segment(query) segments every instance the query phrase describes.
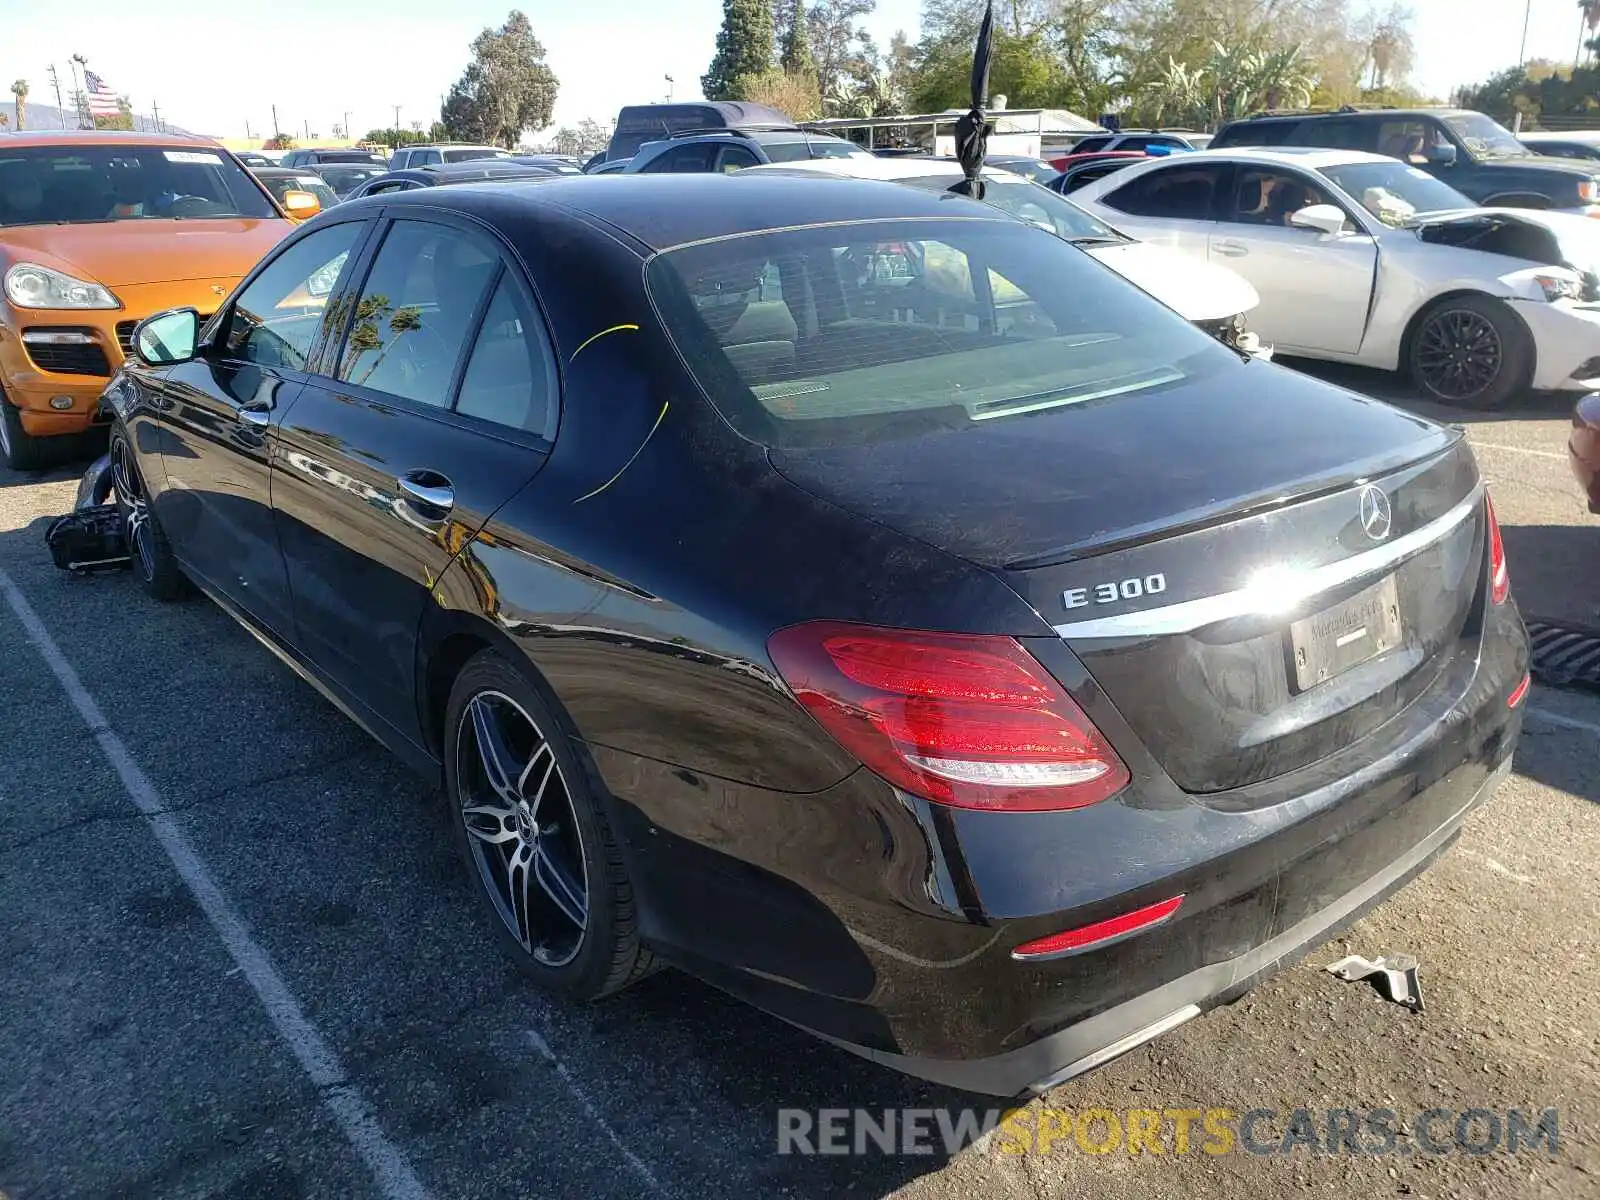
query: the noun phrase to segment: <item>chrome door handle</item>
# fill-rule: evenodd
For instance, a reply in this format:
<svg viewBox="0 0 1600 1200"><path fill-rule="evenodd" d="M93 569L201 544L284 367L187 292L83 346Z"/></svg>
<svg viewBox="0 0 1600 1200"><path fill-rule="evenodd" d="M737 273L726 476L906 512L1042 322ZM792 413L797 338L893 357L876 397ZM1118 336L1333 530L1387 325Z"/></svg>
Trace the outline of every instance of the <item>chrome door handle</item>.
<svg viewBox="0 0 1600 1200"><path fill-rule="evenodd" d="M1248 248L1241 243L1233 241L1220 241L1213 244L1213 248L1221 255L1233 257L1248 255Z"/></svg>
<svg viewBox="0 0 1600 1200"><path fill-rule="evenodd" d="M242 424L256 428L265 428L271 421L271 407L257 403L238 409L237 419Z"/></svg>
<svg viewBox="0 0 1600 1200"><path fill-rule="evenodd" d="M438 512L447 512L454 506L454 494L453 487L448 479L436 472L419 469L398 477L397 484L406 499L423 509Z"/></svg>

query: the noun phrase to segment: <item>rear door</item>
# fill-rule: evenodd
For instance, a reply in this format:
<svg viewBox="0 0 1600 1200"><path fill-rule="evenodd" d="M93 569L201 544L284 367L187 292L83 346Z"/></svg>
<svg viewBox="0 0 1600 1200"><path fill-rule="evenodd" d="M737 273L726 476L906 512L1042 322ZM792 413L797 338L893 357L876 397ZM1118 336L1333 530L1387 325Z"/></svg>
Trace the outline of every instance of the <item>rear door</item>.
<svg viewBox="0 0 1600 1200"><path fill-rule="evenodd" d="M415 683L415 641L431 590L453 558L490 516L543 466L554 436L559 393L554 355L533 293L498 241L474 223L407 207L404 218L387 221L360 285L345 292L345 323L284 425L273 497L293 595L299 646L325 674L404 736L419 738Z"/></svg>
<svg viewBox="0 0 1600 1200"><path fill-rule="evenodd" d="M1251 325L1263 340L1282 349L1354 354L1360 348L1371 303L1377 260L1376 241L1347 209L1345 231L1332 236L1288 224L1291 213L1313 204L1339 204L1308 174L1272 165L1238 164L1221 216L1209 240L1211 257L1239 273L1255 287L1263 301L1250 315Z"/></svg>
<svg viewBox="0 0 1600 1200"><path fill-rule="evenodd" d="M1234 167L1228 162L1190 162L1179 159L1144 172L1102 195L1099 202L1116 212L1116 225L1144 240L1207 258L1209 240L1216 227L1218 207L1226 201Z"/></svg>

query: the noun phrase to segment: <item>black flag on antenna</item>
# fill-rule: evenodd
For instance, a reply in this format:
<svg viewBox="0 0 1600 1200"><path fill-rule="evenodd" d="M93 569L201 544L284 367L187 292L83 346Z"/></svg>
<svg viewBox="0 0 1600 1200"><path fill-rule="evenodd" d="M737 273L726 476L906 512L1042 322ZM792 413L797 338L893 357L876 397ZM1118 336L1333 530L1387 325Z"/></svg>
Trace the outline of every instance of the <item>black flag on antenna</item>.
<svg viewBox="0 0 1600 1200"><path fill-rule="evenodd" d="M971 109L958 120L956 128L956 154L966 178L952 190L979 200L983 199L984 185L981 175L989 132L985 111L988 96L993 27L993 2L989 0L980 28L976 45L971 78Z"/></svg>

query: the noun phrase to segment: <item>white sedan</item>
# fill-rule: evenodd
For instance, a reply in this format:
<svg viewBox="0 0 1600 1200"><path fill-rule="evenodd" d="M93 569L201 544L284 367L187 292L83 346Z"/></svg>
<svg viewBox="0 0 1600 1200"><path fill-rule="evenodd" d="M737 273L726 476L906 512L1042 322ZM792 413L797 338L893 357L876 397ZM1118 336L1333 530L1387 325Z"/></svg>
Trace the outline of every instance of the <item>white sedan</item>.
<svg viewBox="0 0 1600 1200"><path fill-rule="evenodd" d="M1392 158L1340 150L1241 148L1197 153L1133 165L1075 191L1072 200L1141 237L1213 262L1224 262L1253 283L1264 300L1253 320L1258 333L1282 353L1409 371L1418 386L1438 401L1471 408L1494 408L1528 388L1595 390L1600 380L1600 221L1524 208L1484 209L1433 176Z"/></svg>
<svg viewBox="0 0 1600 1200"><path fill-rule="evenodd" d="M1255 289L1237 273L1219 265L1203 263L1136 240L1048 189L1004 169L985 167L985 202L1063 237L1232 348L1266 360L1272 352L1250 327L1259 298ZM948 192L965 177L959 164L943 159L851 157L808 160L743 168L740 174L780 174L885 180L936 192Z"/></svg>

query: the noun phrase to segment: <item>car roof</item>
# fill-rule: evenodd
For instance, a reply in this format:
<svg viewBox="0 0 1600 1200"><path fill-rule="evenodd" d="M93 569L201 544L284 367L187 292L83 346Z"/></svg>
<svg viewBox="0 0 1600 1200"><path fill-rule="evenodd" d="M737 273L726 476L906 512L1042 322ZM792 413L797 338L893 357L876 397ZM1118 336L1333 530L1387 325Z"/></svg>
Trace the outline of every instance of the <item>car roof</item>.
<svg viewBox="0 0 1600 1200"><path fill-rule="evenodd" d="M555 175L519 183L418 190L361 200L357 203L416 204L505 216L507 204L526 205L530 210L545 206L577 213L617 230L653 251L729 236L789 228L885 219L968 219L1014 223L991 208L954 196L923 192L880 181L835 178L811 183L789 174L756 175L755 167L731 176L719 173L629 174L610 179Z"/></svg>
<svg viewBox="0 0 1600 1200"><path fill-rule="evenodd" d="M1309 147L1276 147L1240 146L1196 151L1182 155L1151 159L1157 162L1179 162L1190 163L1229 159L1274 162L1313 170L1365 162L1378 163L1399 161L1391 157L1362 151Z"/></svg>
<svg viewBox="0 0 1600 1200"><path fill-rule="evenodd" d="M1447 106L1415 106L1404 108L1379 107L1375 108L1360 108L1348 107L1319 111L1293 112L1263 112L1251 114L1228 124L1243 122L1274 122L1359 117L1378 119L1391 119L1425 115L1435 116L1466 115L1473 111Z"/></svg>
<svg viewBox="0 0 1600 1200"><path fill-rule="evenodd" d="M500 151L502 148L484 144L464 142L428 142L424 143L413 143L395 148L397 152L404 150L442 149L486 149Z"/></svg>
<svg viewBox="0 0 1600 1200"><path fill-rule="evenodd" d="M214 139L199 135L166 134L119 130L58 130L29 130L0 133L0 148L80 146L112 146L145 145L159 147L221 149L220 144Z"/></svg>
<svg viewBox="0 0 1600 1200"><path fill-rule="evenodd" d="M908 156L889 158L851 156L847 157L799 160L794 162L765 164L745 168L740 174L759 173L764 176L788 172L867 180L897 181L914 178L949 178L953 183L964 176L963 168L954 160L930 157L922 158ZM985 175L989 177L1011 177L1013 173L1002 170L992 165L986 165Z"/></svg>

